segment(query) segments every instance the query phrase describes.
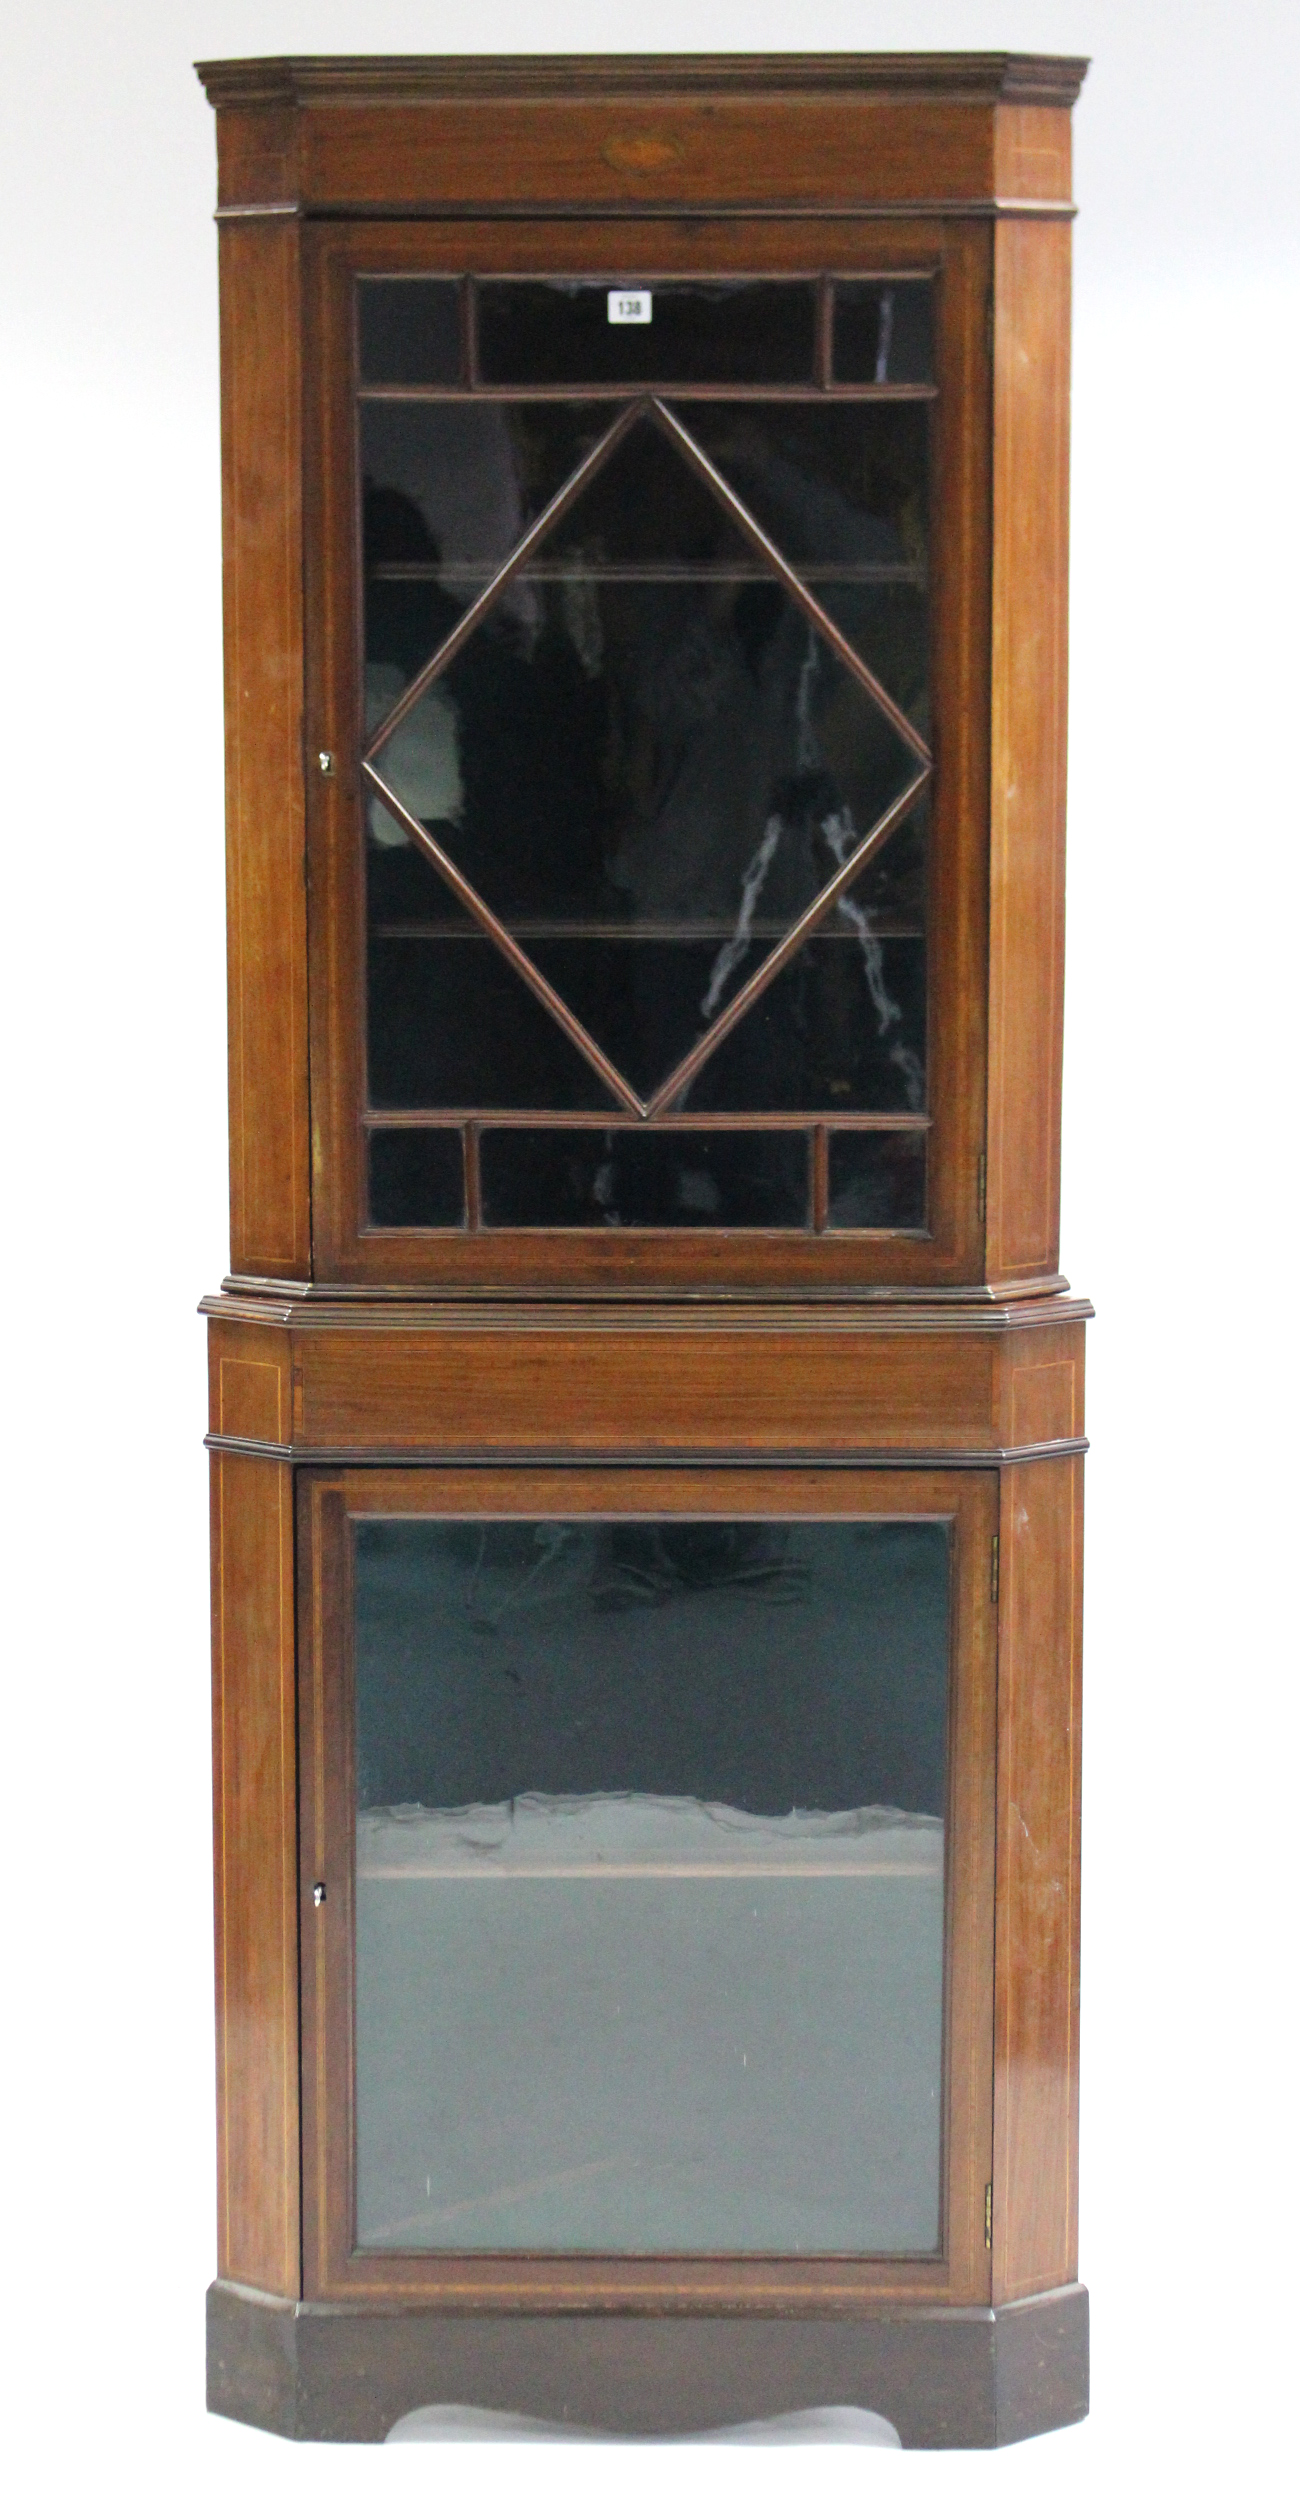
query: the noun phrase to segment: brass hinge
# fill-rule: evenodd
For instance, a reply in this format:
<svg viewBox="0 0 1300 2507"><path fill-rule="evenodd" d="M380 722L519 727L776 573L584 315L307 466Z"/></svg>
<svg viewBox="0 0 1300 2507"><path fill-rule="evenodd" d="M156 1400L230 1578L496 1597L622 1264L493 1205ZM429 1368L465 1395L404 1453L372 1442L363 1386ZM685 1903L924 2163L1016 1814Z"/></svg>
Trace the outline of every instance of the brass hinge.
<svg viewBox="0 0 1300 2507"><path fill-rule="evenodd" d="M984 2218L984 2240L986 2249L992 2251L992 2202L993 2188L990 2180L985 2189Z"/></svg>
<svg viewBox="0 0 1300 2507"><path fill-rule="evenodd" d="M990 1586L990 1600L992 1605L996 1606L999 1599L1000 1569L1000 1536L996 1533L992 1536L991 1547Z"/></svg>
<svg viewBox="0 0 1300 2507"><path fill-rule="evenodd" d="M987 1177L987 1160L986 1153L980 1152L977 1162L976 1195L977 1201L977 1215L982 1224L986 1217Z"/></svg>

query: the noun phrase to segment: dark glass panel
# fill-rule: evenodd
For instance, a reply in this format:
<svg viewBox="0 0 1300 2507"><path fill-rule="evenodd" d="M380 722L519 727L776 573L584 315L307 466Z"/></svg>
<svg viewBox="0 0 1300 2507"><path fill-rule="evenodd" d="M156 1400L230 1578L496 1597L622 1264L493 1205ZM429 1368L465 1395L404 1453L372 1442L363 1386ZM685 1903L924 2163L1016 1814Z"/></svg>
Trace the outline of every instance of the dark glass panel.
<svg viewBox="0 0 1300 2507"><path fill-rule="evenodd" d="M825 402L818 404L691 403L677 413L718 470L899 703L923 728L928 677L927 597L929 413L925 405Z"/></svg>
<svg viewBox="0 0 1300 2507"><path fill-rule="evenodd" d="M667 1131L647 1132L615 1129L601 1132L504 1130L483 1132L480 1147L484 1224L505 1227L806 1227L810 1221L807 1137L767 1131L740 1133Z"/></svg>
<svg viewBox="0 0 1300 2507"><path fill-rule="evenodd" d="M358 282L358 317L361 384L366 385L458 384L462 379L461 351L460 282L453 279L362 277Z"/></svg>
<svg viewBox="0 0 1300 2507"><path fill-rule="evenodd" d="M611 1101L602 1083L489 939L465 935L438 939L372 940L369 958L369 1103L377 1109L491 1107L607 1111Z"/></svg>
<svg viewBox="0 0 1300 2507"><path fill-rule="evenodd" d="M854 899L870 917L913 928L924 927L927 913L927 879L929 836L929 791L923 792L904 820L872 857L853 888Z"/></svg>
<svg viewBox="0 0 1300 2507"><path fill-rule="evenodd" d="M925 944L920 938L878 940L868 927L854 927L839 909L768 986L700 1070L680 1103L695 1112L900 1112L924 1109L926 1021Z"/></svg>
<svg viewBox="0 0 1300 2507"><path fill-rule="evenodd" d="M368 1143L369 1218L375 1227L460 1227L464 1222L464 1175L462 1142L458 1130L411 1131L371 1132Z"/></svg>
<svg viewBox="0 0 1300 2507"><path fill-rule="evenodd" d="M479 365L483 381L503 384L638 382L808 382L812 380L815 331L815 290L807 281L628 283L651 296L650 321L617 322L610 319L610 298L626 291L611 289L610 282L556 280L477 282Z"/></svg>
<svg viewBox="0 0 1300 2507"><path fill-rule="evenodd" d="M421 559L446 571L463 567L476 574L492 574L613 422L617 412L606 403L504 404L487 401L461 400L428 404L373 402L360 410L360 455L364 494L366 564Z"/></svg>
<svg viewBox="0 0 1300 2507"><path fill-rule="evenodd" d="M543 971L641 1093L658 1083L915 773L915 759L859 684L775 581L644 582L576 575L562 582L519 577L512 606L496 605L377 758L378 768L500 918L523 939ZM687 943L676 971L639 949L655 993L647 1004L606 978L580 936L595 924L608 948L616 937ZM535 929L560 925L552 941Z"/></svg>
<svg viewBox="0 0 1300 2507"><path fill-rule="evenodd" d="M927 2253L938 2246L949 1583L947 1527L937 1522L362 1521L355 1533L358 2239L363 2248Z"/></svg>
<svg viewBox="0 0 1300 2507"><path fill-rule="evenodd" d="M638 1792L729 1803L757 1816L885 1802L912 1815L943 1817L946 1794L948 1542L944 1523L701 1521L438 1522L416 1518L356 1524L358 1806L413 1802L439 1808L544 1793ZM710 1619L728 1627L725 1646L699 1641Z"/></svg>
<svg viewBox="0 0 1300 2507"><path fill-rule="evenodd" d="M808 587L835 626L862 657L920 735L929 739L929 601L925 589L904 581L881 582L827 577L814 573Z"/></svg>
<svg viewBox="0 0 1300 2507"><path fill-rule="evenodd" d="M376 800L369 815L372 838L378 824L401 837L400 845L383 839L370 843L367 853L368 924L373 937L411 937L418 933L461 932L471 936L480 930L421 848L408 841L388 812Z"/></svg>
<svg viewBox="0 0 1300 2507"><path fill-rule="evenodd" d="M763 566L751 543L732 520L724 504L659 427L648 418L637 423L604 462L537 552L539 561L577 571L632 566L701 571L718 567L752 573Z"/></svg>
<svg viewBox="0 0 1300 2507"><path fill-rule="evenodd" d="M435 404L370 403L360 413L365 589L366 721L372 734L412 677L420 670L609 424L613 412L588 405L515 407L461 401ZM507 588L502 615L515 615L526 634L530 605ZM429 747L429 734L416 731L410 764L414 786L423 781L420 747ZM380 831L376 803L371 810L372 831Z"/></svg>
<svg viewBox="0 0 1300 2507"><path fill-rule="evenodd" d="M829 1185L828 1225L833 1228L924 1228L926 1215L927 1134L921 1133L880 1133L847 1131L831 1133L828 1145Z"/></svg>
<svg viewBox="0 0 1300 2507"><path fill-rule="evenodd" d="M865 383L927 382L933 379L933 292L929 279L880 282L837 282L834 291L832 370L835 381Z"/></svg>

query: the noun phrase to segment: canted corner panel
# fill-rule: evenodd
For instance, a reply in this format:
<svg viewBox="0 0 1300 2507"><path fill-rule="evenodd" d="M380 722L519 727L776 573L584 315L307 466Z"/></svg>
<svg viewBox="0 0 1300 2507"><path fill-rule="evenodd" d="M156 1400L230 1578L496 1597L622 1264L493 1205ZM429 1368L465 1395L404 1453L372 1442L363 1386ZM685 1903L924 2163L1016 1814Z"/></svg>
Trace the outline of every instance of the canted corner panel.
<svg viewBox="0 0 1300 2507"><path fill-rule="evenodd" d="M280 1326L246 1323L214 1317L209 1320L209 1430L216 1437L272 1448L287 1446L292 1439L292 1343L289 1331Z"/></svg>
<svg viewBox="0 0 1300 2507"><path fill-rule="evenodd" d="M1072 177L1072 124L1069 110L1060 106L1003 102L997 108L995 126L995 185L998 202L1070 203Z"/></svg>
<svg viewBox="0 0 1300 2507"><path fill-rule="evenodd" d="M989 965L990 1041L988 1097L987 1272L992 1281L1053 1272L1058 1260L1064 924L1067 619L1070 233L1066 223L1012 218L998 221L995 248L993 441L992 712Z"/></svg>
<svg viewBox="0 0 1300 2507"><path fill-rule="evenodd" d="M292 1473L286 1466L225 1452L212 1460L213 1560L214 1882L216 1920L219 2275L280 2296L297 2296L300 2284L299 2239L297 1875Z"/></svg>
<svg viewBox="0 0 1300 2507"><path fill-rule="evenodd" d="M1058 1324L1044 1324L1008 1333L999 1345L996 1409L999 1445L1016 1453L1082 1440L1085 1430L1085 1324L1081 1318Z"/></svg>
<svg viewBox="0 0 1300 2507"><path fill-rule="evenodd" d="M1014 1467L1003 1474L1000 1536L993 2215L993 2298L998 2303L1070 2283L1077 2270L1079 1826L1082 1510L1082 1460L1072 1457Z"/></svg>
<svg viewBox="0 0 1300 2507"><path fill-rule="evenodd" d="M298 192L297 151L298 114L291 105L265 103L222 107L217 116L219 205L223 209L284 209L296 201Z"/></svg>
<svg viewBox="0 0 1300 2507"><path fill-rule="evenodd" d="M295 222L253 220L225 224L221 230L229 1059L232 1267L245 1274L307 1278L310 1246L304 818L299 234Z"/></svg>

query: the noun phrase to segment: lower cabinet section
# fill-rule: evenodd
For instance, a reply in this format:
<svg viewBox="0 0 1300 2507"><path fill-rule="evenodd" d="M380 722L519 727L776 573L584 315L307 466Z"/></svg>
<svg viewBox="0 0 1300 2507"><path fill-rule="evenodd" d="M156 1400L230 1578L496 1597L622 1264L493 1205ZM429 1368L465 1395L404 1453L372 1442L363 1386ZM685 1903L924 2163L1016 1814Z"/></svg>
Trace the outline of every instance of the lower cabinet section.
<svg viewBox="0 0 1300 2507"><path fill-rule="evenodd" d="M221 2245L208 2322L211 2406L291 2436L377 2439L424 2405L500 2410L584 2429L671 2434L850 2404L883 2415L906 2445L993 2445L1080 2417L1087 2405L1087 2299L1076 2283L1078 1707L1082 1447L1062 1363L1050 1348L1028 1387L1044 1417L1016 1449L932 1460L299 1457L284 1435L264 1446L242 1426L261 1360L242 1345L218 1367L213 1512ZM971 1382L988 1376L987 1350L971 1330ZM268 1330L266 1372L289 1378Z"/></svg>

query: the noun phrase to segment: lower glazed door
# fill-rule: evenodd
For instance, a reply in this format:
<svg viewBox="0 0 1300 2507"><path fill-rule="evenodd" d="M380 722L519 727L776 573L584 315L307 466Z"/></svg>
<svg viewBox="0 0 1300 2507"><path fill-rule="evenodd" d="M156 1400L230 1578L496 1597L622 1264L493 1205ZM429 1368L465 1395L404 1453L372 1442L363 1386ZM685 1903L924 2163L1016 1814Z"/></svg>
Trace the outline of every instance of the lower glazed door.
<svg viewBox="0 0 1300 2507"><path fill-rule="evenodd" d="M299 1484L305 2295L476 2306L820 2305L857 2296L986 2301L985 2193L990 2162L995 1632L988 1577L997 1490L994 1474L822 1470L416 1469L303 1472Z"/></svg>

